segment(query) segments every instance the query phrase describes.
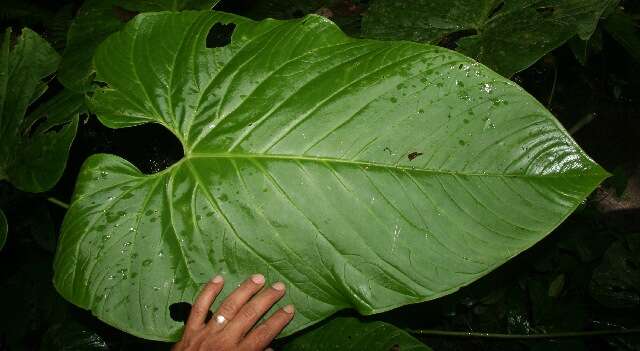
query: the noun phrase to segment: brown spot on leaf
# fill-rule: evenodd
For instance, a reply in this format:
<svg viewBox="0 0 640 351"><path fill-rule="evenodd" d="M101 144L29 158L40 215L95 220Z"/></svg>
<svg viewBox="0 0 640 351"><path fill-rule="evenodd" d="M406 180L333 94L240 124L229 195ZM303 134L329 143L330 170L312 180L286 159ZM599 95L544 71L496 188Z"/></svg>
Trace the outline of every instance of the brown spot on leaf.
<svg viewBox="0 0 640 351"><path fill-rule="evenodd" d="M421 155L423 155L423 153L419 152L414 152L416 151L409 153L407 156L410 161L411 161L417 157Z"/></svg>

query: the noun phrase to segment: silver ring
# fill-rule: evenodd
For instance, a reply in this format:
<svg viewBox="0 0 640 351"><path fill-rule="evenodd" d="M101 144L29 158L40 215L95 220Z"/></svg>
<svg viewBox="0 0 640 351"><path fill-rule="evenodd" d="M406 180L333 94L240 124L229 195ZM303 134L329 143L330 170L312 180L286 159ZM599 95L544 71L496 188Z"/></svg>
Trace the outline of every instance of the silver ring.
<svg viewBox="0 0 640 351"><path fill-rule="evenodd" d="M227 321L227 320L223 315L219 314L220 315L215 316L215 320L218 325L222 325L226 323Z"/></svg>

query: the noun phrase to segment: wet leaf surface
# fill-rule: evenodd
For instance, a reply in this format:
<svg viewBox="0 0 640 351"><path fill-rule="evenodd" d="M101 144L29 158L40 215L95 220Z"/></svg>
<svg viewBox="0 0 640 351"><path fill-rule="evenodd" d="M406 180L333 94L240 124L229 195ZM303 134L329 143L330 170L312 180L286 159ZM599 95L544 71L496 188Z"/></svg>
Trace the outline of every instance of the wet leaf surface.
<svg viewBox="0 0 640 351"><path fill-rule="evenodd" d="M217 273L224 274L228 283L223 296L250 273L263 272L269 281L284 280L289 292L281 304L295 303L298 313L284 335L316 323L344 307L370 314L446 295L477 279L537 242L564 220L607 174L571 140L553 116L518 86L457 53L430 45L350 39L332 23L318 15L292 21L251 21L242 17L214 12L140 14L100 46L95 57L97 78L105 87L96 90L90 104L102 122L115 129L152 122L165 126L183 143L184 158L163 171L146 176L124 159L104 154L91 157L81 171L71 207L65 219L55 265L55 283L61 295L120 329L149 339L176 340L183 325L170 318L170 304L192 301L204 282ZM208 29L218 22L236 24L231 43L225 47L206 48ZM407 155L417 150L425 154L410 160Z"/></svg>

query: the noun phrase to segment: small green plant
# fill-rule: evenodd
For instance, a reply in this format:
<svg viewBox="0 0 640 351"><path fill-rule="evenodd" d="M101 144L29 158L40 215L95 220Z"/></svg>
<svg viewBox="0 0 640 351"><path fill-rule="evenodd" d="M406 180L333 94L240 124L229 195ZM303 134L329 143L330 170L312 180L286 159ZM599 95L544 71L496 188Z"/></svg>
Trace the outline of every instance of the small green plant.
<svg viewBox="0 0 640 351"><path fill-rule="evenodd" d="M68 151L75 135L78 122L78 115L83 101L81 96L64 91L47 101L43 107L34 111L26 116L27 108L46 92L48 80L55 71L59 61L59 56L47 42L34 32L25 28L16 41L15 45L11 45L11 30L7 28L0 46L0 114L0 181L5 180L24 191L31 192L43 192L53 187L62 174L67 159ZM0 231L0 242L4 242L7 230L6 219L3 213Z"/></svg>

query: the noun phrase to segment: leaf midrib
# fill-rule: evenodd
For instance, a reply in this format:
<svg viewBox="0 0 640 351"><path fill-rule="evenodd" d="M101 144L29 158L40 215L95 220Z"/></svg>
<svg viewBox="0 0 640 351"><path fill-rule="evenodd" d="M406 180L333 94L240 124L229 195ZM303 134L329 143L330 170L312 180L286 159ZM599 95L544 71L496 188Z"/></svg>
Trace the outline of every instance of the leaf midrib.
<svg viewBox="0 0 640 351"><path fill-rule="evenodd" d="M321 163L343 164L355 166L372 167L409 172L426 173L437 175L466 176L496 177L517 178L589 178L591 177L603 179L608 175L606 171L598 172L592 172L588 174L553 173L551 174L528 174L506 173L502 174L496 173L485 173L443 170L420 168L403 165L397 165L376 163L357 160L341 159L324 157L280 154L260 154L238 153L189 153L181 161L168 168L170 169L182 162L193 159L206 158L229 159L257 159L295 161L307 161Z"/></svg>

